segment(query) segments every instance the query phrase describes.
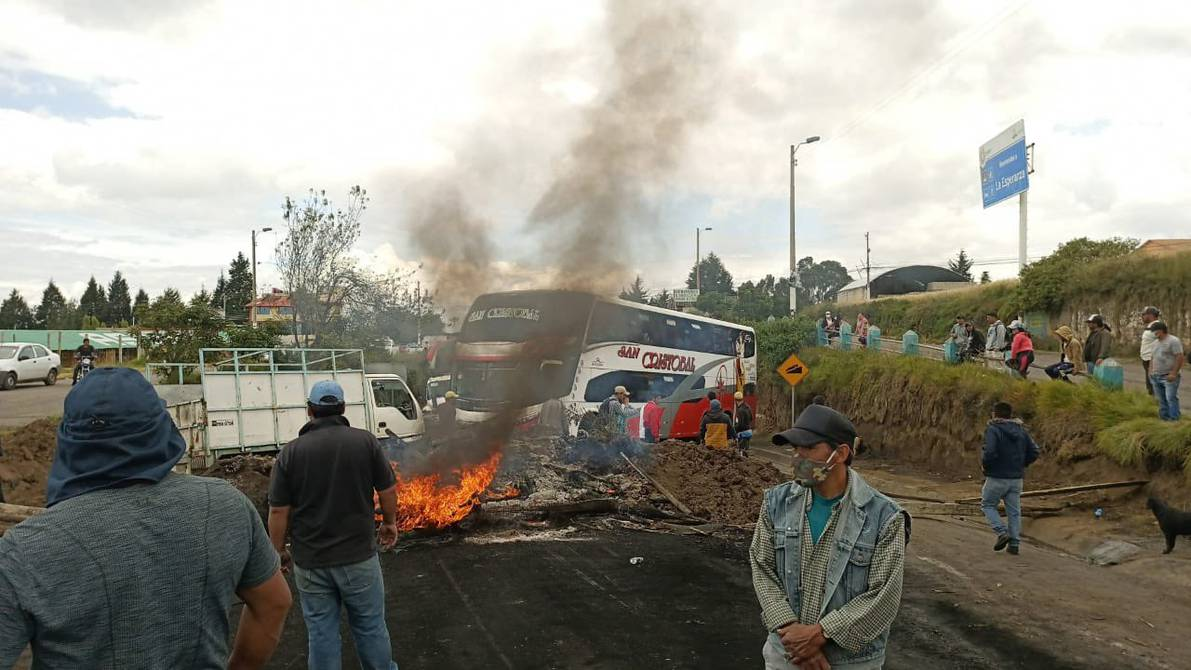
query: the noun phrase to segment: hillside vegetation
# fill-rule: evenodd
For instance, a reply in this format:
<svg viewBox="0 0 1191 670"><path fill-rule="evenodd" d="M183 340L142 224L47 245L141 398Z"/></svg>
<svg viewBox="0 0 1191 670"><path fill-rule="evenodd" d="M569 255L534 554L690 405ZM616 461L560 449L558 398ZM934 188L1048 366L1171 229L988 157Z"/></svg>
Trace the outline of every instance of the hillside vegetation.
<svg viewBox="0 0 1191 670"><path fill-rule="evenodd" d="M844 352L815 348L799 354L811 369L811 376L796 389L799 404L807 404L816 393L826 395L828 403L852 417L874 450L888 457L922 463L942 472L978 476L983 431L994 403L1005 399L1027 423L1043 450L1042 472L1057 481L1067 481L1081 469L1106 477L1105 463L1122 472L1168 474L1186 497L1191 491L1191 421L1163 422L1156 418L1156 403L1143 393L1107 390L1096 384L1027 383L998 372L974 366L954 366L920 358L883 355L867 351Z"/></svg>

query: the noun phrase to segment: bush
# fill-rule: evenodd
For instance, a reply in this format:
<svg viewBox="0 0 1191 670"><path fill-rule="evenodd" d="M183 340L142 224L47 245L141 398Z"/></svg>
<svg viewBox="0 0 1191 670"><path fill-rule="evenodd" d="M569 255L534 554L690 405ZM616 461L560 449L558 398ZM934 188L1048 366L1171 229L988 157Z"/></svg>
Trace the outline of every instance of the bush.
<svg viewBox="0 0 1191 670"><path fill-rule="evenodd" d="M1015 302L1023 311L1043 311L1054 314L1060 311L1064 303L1064 299L1072 295L1072 280L1077 273L1102 260L1121 257L1134 251L1138 245L1137 239L1117 238L1095 241L1085 237L1072 240L1060 246L1055 252L1036 262L1027 265L1021 272Z"/></svg>
<svg viewBox="0 0 1191 670"><path fill-rule="evenodd" d="M816 331L815 321L807 316L798 316L759 322L752 324L756 334L758 359L758 380L779 381L785 385L776 372L776 368L792 353L798 352L805 346L814 342Z"/></svg>

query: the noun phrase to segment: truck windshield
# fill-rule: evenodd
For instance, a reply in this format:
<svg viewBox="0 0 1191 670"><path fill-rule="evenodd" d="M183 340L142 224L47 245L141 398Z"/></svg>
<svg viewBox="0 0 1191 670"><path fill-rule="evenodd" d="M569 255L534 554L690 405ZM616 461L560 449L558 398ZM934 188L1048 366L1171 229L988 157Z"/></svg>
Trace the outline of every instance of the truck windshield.
<svg viewBox="0 0 1191 670"><path fill-rule="evenodd" d="M390 407L398 409L405 417L412 420L417 418L413 397L401 381L393 379L394 380L372 380L372 386L376 407Z"/></svg>
<svg viewBox="0 0 1191 670"><path fill-rule="evenodd" d="M0 346L0 360L13 358L16 354L17 350L17 347L11 346Z"/></svg>

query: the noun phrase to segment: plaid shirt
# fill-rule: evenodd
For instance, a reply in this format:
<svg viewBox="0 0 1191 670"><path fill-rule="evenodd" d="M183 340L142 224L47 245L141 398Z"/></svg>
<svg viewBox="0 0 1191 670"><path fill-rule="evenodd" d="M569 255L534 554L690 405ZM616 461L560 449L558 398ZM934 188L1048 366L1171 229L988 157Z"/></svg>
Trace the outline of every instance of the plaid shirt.
<svg viewBox="0 0 1191 670"><path fill-rule="evenodd" d="M848 651L856 652L891 626L900 604L905 552L904 522L901 513L891 517L881 532L869 570L867 591L844 606L817 619L830 560L834 550L840 511L848 502L853 474L849 472L849 491L833 511L827 526L817 543L812 542L808 519L804 515L800 550L802 593L800 617L795 615L789 603L784 585L777 569L773 525L763 500L750 551L753 582L762 610L762 621L768 630L774 631L790 623L821 624L824 635ZM811 496L810 489L804 489L804 495ZM811 509L809 498L805 509Z"/></svg>

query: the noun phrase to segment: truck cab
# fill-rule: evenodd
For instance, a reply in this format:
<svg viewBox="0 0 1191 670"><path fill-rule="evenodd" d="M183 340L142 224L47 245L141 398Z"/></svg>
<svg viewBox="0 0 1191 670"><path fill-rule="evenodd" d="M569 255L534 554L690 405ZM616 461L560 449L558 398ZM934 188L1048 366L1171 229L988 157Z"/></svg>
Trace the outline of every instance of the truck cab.
<svg viewBox="0 0 1191 670"><path fill-rule="evenodd" d="M369 429L379 438L389 437L390 430L397 437L407 440L422 436L425 430L423 415L414 396L405 381L400 376L393 374L368 374L367 378L372 391L371 397L373 401L373 425Z"/></svg>

